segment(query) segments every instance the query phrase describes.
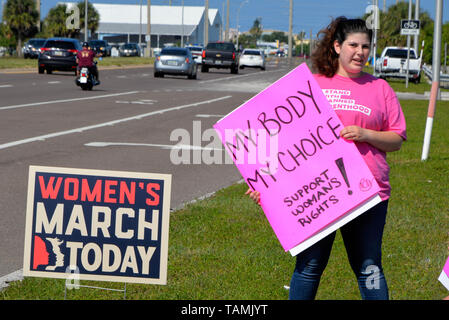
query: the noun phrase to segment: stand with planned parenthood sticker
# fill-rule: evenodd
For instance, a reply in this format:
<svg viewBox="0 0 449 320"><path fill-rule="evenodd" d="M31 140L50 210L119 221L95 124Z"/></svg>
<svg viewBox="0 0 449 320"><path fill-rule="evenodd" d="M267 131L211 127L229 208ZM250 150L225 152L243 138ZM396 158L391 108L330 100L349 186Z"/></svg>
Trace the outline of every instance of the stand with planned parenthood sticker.
<svg viewBox="0 0 449 320"><path fill-rule="evenodd" d="M444 286L448 291L449 289L449 258L448 258L438 279Z"/></svg>
<svg viewBox="0 0 449 320"><path fill-rule="evenodd" d="M147 173L51 167L30 166L29 173L23 270L24 276L70 279L106 281L165 285L167 281L168 238L171 183L171 175Z"/></svg>
<svg viewBox="0 0 449 320"><path fill-rule="evenodd" d="M214 126L223 144L249 187L260 192L260 204L268 220L284 250L296 255L380 202L379 187L354 143L340 138L339 133L343 126L305 63L301 65L249 100L219 121Z"/></svg>

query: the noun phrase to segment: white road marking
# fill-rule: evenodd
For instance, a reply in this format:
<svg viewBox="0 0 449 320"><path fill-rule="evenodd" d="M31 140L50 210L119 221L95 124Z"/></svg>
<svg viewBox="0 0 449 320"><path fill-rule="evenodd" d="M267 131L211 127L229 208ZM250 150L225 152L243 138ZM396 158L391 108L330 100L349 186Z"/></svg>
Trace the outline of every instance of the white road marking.
<svg viewBox="0 0 449 320"><path fill-rule="evenodd" d="M124 104L147 104L151 105L158 102L157 100L152 100L140 99L142 100L132 101L128 101L116 100L115 103Z"/></svg>
<svg viewBox="0 0 449 320"><path fill-rule="evenodd" d="M117 94L102 95L90 97L82 97L70 99L66 99L49 101L30 103L26 104L14 105L0 107L0 110L5 110L19 108L27 107L31 107L41 105L52 104L77 101L86 100L105 98L124 95L135 94L140 92L138 91L129 91L131 92L115 93Z"/></svg>
<svg viewBox="0 0 449 320"><path fill-rule="evenodd" d="M52 133L29 138L11 142L0 144L0 150L28 143L39 141L44 141L44 140L60 136L67 135L75 133L79 133L90 130L113 125L129 121L136 120L173 111L175 111L198 106L212 103L231 98L229 95L218 98L185 105L167 108L166 109L158 110L134 116L111 121L93 125L77 128L69 130Z"/></svg>
<svg viewBox="0 0 449 320"><path fill-rule="evenodd" d="M5 88L14 87L12 85L8 84L4 85L0 85L0 88Z"/></svg>
<svg viewBox="0 0 449 320"><path fill-rule="evenodd" d="M91 142L84 145L86 146L97 147L122 146L136 146L155 147L159 147L157 148L172 150L172 149L195 150L221 151L224 149L220 148L213 148L205 147L190 145L179 144L175 145L153 144L141 143L132 143L110 142Z"/></svg>
<svg viewBox="0 0 449 320"><path fill-rule="evenodd" d="M279 72L285 70L283 69L277 69L275 70L265 71L261 71L248 74L233 76L221 78L214 79L201 81L198 83L201 84L215 82L221 81L224 80L228 80L232 79L235 80L241 78L255 75L259 75L259 73L267 74L268 73Z"/></svg>
<svg viewBox="0 0 449 320"><path fill-rule="evenodd" d="M226 115L220 115L204 114L197 114L196 117L203 118L221 118L225 116Z"/></svg>
<svg viewBox="0 0 449 320"><path fill-rule="evenodd" d="M49 81L48 84L58 84L62 82L59 81Z"/></svg>

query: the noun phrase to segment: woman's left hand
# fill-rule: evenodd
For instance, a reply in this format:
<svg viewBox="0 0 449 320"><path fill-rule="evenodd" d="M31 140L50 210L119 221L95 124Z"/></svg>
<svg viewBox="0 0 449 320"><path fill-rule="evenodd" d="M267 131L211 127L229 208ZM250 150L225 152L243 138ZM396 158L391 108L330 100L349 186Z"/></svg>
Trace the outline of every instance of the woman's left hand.
<svg viewBox="0 0 449 320"><path fill-rule="evenodd" d="M368 131L365 129L358 126L352 125L346 127L340 131L340 136L346 140L349 140L359 142L363 142L367 141L367 137Z"/></svg>
<svg viewBox="0 0 449 320"><path fill-rule="evenodd" d="M377 131L365 128L360 127L355 125L351 125L344 128L340 131L340 136L346 140L351 141L368 143L380 150L386 152L398 151L401 147L403 139L400 135L392 131Z"/></svg>

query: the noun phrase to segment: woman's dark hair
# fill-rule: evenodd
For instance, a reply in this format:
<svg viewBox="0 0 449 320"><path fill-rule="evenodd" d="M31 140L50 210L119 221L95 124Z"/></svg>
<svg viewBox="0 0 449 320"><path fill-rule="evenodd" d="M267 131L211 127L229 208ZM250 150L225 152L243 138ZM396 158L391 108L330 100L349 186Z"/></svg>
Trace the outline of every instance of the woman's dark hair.
<svg viewBox="0 0 449 320"><path fill-rule="evenodd" d="M364 33L368 35L370 43L372 39L372 30L368 28L365 21L361 19L348 19L345 17L341 16L332 21L327 27L319 31L317 44L312 56L312 68L319 73L328 77L334 76L338 69L338 55L335 51L334 46L334 41L337 40L341 45L346 39L348 34L355 33Z"/></svg>

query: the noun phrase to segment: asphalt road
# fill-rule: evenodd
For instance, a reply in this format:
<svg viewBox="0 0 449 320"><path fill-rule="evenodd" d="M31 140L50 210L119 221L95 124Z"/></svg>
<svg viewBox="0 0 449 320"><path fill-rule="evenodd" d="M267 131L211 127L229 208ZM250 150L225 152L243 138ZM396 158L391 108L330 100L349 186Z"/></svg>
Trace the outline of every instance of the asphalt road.
<svg viewBox="0 0 449 320"><path fill-rule="evenodd" d="M194 160L210 153L211 142L216 150L221 148L218 138L213 140L206 136L215 122L288 72L295 64L288 64L286 58L269 62L266 71L244 69L237 75L233 75L227 70L212 69L209 73L198 73L198 80L189 80L183 77L154 78L152 66L106 70L100 69L101 84L92 91L83 91L74 84L73 73L56 72L51 75L28 72L0 73L0 278L22 268L28 171L29 165L35 165L93 169L129 171L172 174L171 209L179 208L186 203L214 192L240 180L241 176L232 164L226 164L224 151L213 150L222 154L222 163L207 164ZM181 154L179 150L172 150L179 143L201 147L193 151L185 151L184 165L175 163ZM185 133L182 142L179 133Z"/></svg>

